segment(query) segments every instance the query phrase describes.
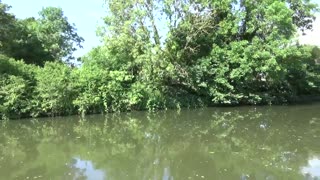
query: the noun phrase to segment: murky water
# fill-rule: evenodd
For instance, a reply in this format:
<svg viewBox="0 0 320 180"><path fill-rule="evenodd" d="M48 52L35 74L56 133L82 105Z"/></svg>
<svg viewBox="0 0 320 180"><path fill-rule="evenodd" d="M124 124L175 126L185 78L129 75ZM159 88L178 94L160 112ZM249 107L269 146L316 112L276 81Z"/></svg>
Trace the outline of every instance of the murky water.
<svg viewBox="0 0 320 180"><path fill-rule="evenodd" d="M217 179L236 179L240 180L259 179L271 180L276 179L320 179L320 104L313 105L257 107L223 108L208 108L195 110L167 111L155 113L140 112L106 115L87 116L84 120L76 116L70 117L0 122L0 179L88 179L97 180L101 179L138 180L158 180Z"/></svg>

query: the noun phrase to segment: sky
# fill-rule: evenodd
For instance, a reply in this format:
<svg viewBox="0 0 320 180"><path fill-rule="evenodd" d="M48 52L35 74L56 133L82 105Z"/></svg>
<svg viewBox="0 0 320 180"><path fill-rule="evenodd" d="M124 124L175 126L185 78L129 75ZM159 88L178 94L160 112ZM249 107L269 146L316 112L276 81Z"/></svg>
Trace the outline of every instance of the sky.
<svg viewBox="0 0 320 180"><path fill-rule="evenodd" d="M98 25L102 25L103 23L101 18L106 15L106 9L103 4L104 4L104 0L2 0L2 2L8 4L12 6L10 12L14 14L17 18L38 17L38 12L42 10L42 8L49 6L59 7L63 8L64 14L68 19L70 23L74 23L77 29L77 33L85 39L85 41L83 44L83 49L77 50L74 54L75 57L80 57L90 51L94 47L98 46L100 44L100 40L96 35L96 30ZM317 14L317 19L314 23L314 29L312 32L308 31L306 35L299 38L300 43L305 44L309 44L316 45L320 46L320 14ZM315 2L320 5L320 0L312 0Z"/></svg>

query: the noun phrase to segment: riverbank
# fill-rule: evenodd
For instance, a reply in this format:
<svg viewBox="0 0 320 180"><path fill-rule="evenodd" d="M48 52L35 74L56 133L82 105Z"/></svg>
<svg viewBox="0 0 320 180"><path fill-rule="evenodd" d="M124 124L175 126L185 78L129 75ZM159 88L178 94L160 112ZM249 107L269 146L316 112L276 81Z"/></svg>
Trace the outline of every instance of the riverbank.
<svg viewBox="0 0 320 180"><path fill-rule="evenodd" d="M113 114L117 115L118 113L133 112L131 111L138 112L157 112L171 110L176 110L180 111L183 109L193 109L193 110L205 108L228 108L230 111L230 108L235 109L240 108L253 107L257 107L261 108L265 107L280 106L288 107L292 106L307 105L316 104L320 103L320 96L297 96L286 103L276 104L278 103L272 104L223 104L217 105L219 104L208 106L199 105L197 106L183 106L168 108L156 109L150 110L152 109L140 109L123 111L107 112L103 111L99 112L91 112L84 114L79 113L76 112L68 114L60 114L51 116L43 115L33 117L35 118L47 118L45 117L57 118L62 119L66 117L82 116L82 117L94 115L103 114ZM32 116L18 117L14 117L14 116L10 118L4 116L2 120L19 120L32 118Z"/></svg>

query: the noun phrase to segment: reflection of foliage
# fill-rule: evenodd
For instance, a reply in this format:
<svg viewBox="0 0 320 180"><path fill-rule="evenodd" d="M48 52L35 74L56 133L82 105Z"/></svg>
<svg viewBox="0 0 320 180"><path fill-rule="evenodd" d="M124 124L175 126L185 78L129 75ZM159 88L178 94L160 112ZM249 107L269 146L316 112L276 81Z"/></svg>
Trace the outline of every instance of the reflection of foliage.
<svg viewBox="0 0 320 180"><path fill-rule="evenodd" d="M30 122L7 122L0 127L1 132L0 139L0 173L8 177L50 177L65 178L78 175L85 176L82 171L73 166L75 157L82 159L90 160L96 168L104 170L110 179L160 179L165 176L177 179L217 178L224 179L254 178L261 179L269 178L302 179L301 168L307 164L308 158L319 154L319 137L320 115L315 106L296 107L250 108L243 107L237 110L226 108L216 109L190 110L179 113L172 111L160 112L153 114L145 114L141 112L126 114L102 116L90 116L79 121L75 120L61 120L50 121L34 120Z"/></svg>

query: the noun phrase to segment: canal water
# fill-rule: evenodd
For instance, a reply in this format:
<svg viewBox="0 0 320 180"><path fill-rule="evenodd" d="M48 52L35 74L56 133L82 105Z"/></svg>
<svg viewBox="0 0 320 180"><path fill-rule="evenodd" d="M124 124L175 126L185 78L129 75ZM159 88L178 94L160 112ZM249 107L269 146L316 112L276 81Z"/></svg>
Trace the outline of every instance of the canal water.
<svg viewBox="0 0 320 180"><path fill-rule="evenodd" d="M284 106L242 107L212 108L161 111L156 113L140 112L87 116L83 118L77 116L9 121L0 121L0 179L85 179L98 180L102 179L119 180L183 180L194 179L249 180L254 179L269 180L320 179L320 104L304 104L306 105Z"/></svg>

